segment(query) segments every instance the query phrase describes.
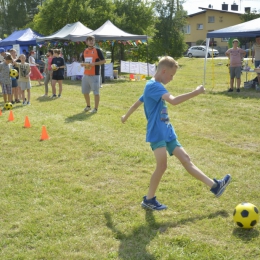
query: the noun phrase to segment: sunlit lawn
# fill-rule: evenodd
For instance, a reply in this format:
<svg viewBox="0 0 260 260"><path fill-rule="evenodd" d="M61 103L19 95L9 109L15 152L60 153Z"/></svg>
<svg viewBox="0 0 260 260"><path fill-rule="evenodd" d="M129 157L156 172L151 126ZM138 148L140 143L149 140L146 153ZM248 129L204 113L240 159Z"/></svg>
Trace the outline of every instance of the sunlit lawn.
<svg viewBox="0 0 260 260"><path fill-rule="evenodd" d="M233 209L239 202L248 201L260 207L258 176L260 169L260 140L259 129L260 109L259 102L260 94L252 89L244 89L239 93L227 93L228 85L227 60L208 60L206 74L206 93L176 107L169 106L169 115L177 133L179 140L191 157L193 162L212 178L220 178L229 172L233 179L225 194L216 200L206 187L188 175L177 160L169 157L168 168L158 189L157 196L160 201L168 205L169 209L162 212L152 212L141 210L140 203L148 188L149 180L155 164L153 154L145 140L146 121L142 107L131 116L126 124L120 123L120 118L142 93L145 81L131 82L127 80L110 81L103 84L99 111L94 115L82 112L85 105L79 81L65 81L62 98L53 100L41 97L44 92L44 87L33 86L31 106L15 105L13 109L14 121L8 122L9 111L4 111L0 117L1 154L0 167L1 171L0 194L0 259L53 259L57 260L72 259L128 259L135 260L188 259L222 259L239 260L260 259L259 238L259 227L249 230L244 230L236 227L232 219ZM203 83L204 73L204 60L183 58L179 60L181 66L173 81L166 86L174 96L191 91L197 86ZM50 139L45 141L40 141L42 125L45 125ZM30 120L31 128L23 128L26 115Z"/></svg>

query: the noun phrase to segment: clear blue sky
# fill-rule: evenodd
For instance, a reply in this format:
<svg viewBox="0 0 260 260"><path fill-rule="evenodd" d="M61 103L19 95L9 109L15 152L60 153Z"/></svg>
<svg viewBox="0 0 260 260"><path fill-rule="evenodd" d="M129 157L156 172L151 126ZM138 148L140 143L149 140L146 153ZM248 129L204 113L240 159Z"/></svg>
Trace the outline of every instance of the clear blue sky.
<svg viewBox="0 0 260 260"><path fill-rule="evenodd" d="M183 5L184 9L189 12L188 13L188 14L192 14L201 11L203 11L197 7L204 7L208 8L209 4L213 5L213 9L222 9L222 5L224 1L227 5L228 3L228 10L231 11L231 6L235 1L238 6L238 12L243 12L244 14L244 8L247 7L251 7L251 10L257 9L258 13L260 12L260 0L235 0L237 1L231 0L205 0L185 0L185 2ZM241 10L240 8L241 5Z"/></svg>

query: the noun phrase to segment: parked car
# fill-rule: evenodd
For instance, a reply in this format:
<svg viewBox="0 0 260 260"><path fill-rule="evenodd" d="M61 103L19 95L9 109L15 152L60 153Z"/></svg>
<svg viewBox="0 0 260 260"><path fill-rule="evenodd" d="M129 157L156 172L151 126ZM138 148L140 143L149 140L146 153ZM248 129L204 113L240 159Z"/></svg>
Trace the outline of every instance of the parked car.
<svg viewBox="0 0 260 260"><path fill-rule="evenodd" d="M187 52L187 56L191 58L192 57L205 57L206 47L207 46L193 46L189 48ZM212 57L212 52L213 54L214 58L215 57L219 55L219 51L215 49L213 49L210 47L209 46L208 51L207 57Z"/></svg>

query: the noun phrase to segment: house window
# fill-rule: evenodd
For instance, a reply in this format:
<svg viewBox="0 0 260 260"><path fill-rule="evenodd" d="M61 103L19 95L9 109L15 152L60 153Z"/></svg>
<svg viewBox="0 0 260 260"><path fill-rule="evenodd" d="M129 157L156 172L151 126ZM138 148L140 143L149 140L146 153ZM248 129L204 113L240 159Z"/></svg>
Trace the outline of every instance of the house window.
<svg viewBox="0 0 260 260"><path fill-rule="evenodd" d="M208 23L214 23L215 21L215 17L213 16L208 16Z"/></svg>
<svg viewBox="0 0 260 260"><path fill-rule="evenodd" d="M197 24L197 30L203 30L203 24Z"/></svg>
<svg viewBox="0 0 260 260"><path fill-rule="evenodd" d="M185 27L184 25L184 34L190 34L190 25L186 25Z"/></svg>

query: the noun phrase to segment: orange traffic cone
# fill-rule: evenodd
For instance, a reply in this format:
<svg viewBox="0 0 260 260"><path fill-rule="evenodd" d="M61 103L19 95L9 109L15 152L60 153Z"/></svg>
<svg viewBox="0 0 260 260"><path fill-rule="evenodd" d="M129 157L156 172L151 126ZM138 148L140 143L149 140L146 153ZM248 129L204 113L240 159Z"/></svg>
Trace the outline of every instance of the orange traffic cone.
<svg viewBox="0 0 260 260"><path fill-rule="evenodd" d="M0 116L2 116L2 110L0 110Z"/></svg>
<svg viewBox="0 0 260 260"><path fill-rule="evenodd" d="M42 126L42 130L41 139L40 138L41 141L49 139L49 137L47 133L46 127L44 126Z"/></svg>
<svg viewBox="0 0 260 260"><path fill-rule="evenodd" d="M24 128L30 128L31 127L30 122L28 116L25 117Z"/></svg>
<svg viewBox="0 0 260 260"><path fill-rule="evenodd" d="M8 121L13 121L14 119L13 113L11 109L10 111L8 119Z"/></svg>

